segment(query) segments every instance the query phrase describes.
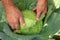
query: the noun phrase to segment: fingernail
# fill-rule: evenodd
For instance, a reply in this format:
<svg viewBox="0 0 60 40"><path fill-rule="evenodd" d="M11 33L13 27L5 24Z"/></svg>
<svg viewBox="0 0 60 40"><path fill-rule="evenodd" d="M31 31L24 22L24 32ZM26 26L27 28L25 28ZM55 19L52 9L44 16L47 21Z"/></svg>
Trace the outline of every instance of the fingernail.
<svg viewBox="0 0 60 40"><path fill-rule="evenodd" d="M25 24L24 22L23 27Z"/></svg>
<svg viewBox="0 0 60 40"><path fill-rule="evenodd" d="M36 18L36 20L39 20L39 18Z"/></svg>

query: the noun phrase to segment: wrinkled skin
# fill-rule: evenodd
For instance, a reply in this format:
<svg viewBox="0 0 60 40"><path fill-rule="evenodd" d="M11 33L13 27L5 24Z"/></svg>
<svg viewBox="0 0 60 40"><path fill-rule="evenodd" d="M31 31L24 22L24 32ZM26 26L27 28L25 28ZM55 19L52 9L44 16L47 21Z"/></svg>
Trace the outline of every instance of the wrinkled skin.
<svg viewBox="0 0 60 40"><path fill-rule="evenodd" d="M19 22L23 25L25 24L21 11L16 7L8 7L8 9L6 9L6 16L7 21L13 30L14 29L19 29L18 23L19 25L18 21ZM45 13L47 12L47 1L45 0L37 0L37 2L36 7L32 10L35 11L36 11L37 15L36 14L36 19L39 20L39 18L42 12ZM5 7L4 5L5 9L7 6L5 3L3 4L6 5ZM11 4L13 3L12 2L11 3L10 5L15 6ZM11 1L13 0L6 0L9 1ZM4 0L1 2L3 3ZM5 2L6 2L6 1L5 0ZM9 5L9 4L8 4L8 5Z"/></svg>

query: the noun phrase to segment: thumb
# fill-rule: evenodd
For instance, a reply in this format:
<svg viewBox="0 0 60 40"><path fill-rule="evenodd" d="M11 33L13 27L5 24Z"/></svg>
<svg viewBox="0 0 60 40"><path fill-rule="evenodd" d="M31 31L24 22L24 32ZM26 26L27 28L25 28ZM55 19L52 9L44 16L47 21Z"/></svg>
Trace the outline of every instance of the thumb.
<svg viewBox="0 0 60 40"><path fill-rule="evenodd" d="M41 11L37 10L36 20L39 20L39 18L41 14L42 10Z"/></svg>
<svg viewBox="0 0 60 40"><path fill-rule="evenodd" d="M22 16L21 18L20 16L19 20L20 24L25 25L25 22Z"/></svg>

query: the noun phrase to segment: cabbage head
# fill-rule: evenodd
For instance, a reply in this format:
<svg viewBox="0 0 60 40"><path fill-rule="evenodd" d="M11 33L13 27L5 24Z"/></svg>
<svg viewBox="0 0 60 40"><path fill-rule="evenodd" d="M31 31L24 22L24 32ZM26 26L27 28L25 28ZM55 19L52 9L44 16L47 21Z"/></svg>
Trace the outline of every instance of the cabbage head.
<svg viewBox="0 0 60 40"><path fill-rule="evenodd" d="M36 34L40 33L40 32L42 28L42 18L44 17L40 17L40 18L37 22L36 17L36 15L33 11L29 10L26 10L22 11L25 22L25 25L24 26L20 24L20 30L16 30L14 31L15 33L26 34Z"/></svg>

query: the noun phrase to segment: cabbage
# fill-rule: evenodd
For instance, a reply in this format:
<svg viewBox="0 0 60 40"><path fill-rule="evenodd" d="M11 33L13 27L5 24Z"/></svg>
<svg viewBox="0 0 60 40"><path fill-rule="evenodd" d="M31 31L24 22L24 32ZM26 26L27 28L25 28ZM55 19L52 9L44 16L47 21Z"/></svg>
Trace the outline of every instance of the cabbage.
<svg viewBox="0 0 60 40"><path fill-rule="evenodd" d="M40 32L42 28L42 20L41 20L43 17L39 19L39 21L36 20L36 16L34 12L30 10L26 10L22 11L25 22L25 25L24 26L20 24L20 30L15 30L16 33L25 34L36 34Z"/></svg>

